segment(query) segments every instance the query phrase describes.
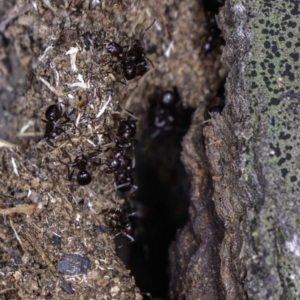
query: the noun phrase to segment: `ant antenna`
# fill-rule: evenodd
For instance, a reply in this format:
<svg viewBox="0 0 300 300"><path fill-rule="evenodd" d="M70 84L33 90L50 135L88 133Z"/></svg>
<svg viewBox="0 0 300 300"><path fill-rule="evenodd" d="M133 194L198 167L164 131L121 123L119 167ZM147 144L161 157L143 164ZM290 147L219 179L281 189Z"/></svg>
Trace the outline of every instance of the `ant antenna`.
<svg viewBox="0 0 300 300"><path fill-rule="evenodd" d="M136 120L138 119L133 115L133 113L132 112L128 110L121 107L122 110L131 117Z"/></svg>
<svg viewBox="0 0 300 300"><path fill-rule="evenodd" d="M148 27L141 32L140 36L140 40L142 41L146 32L153 26L156 20L156 18L155 18L149 27Z"/></svg>
<svg viewBox="0 0 300 300"><path fill-rule="evenodd" d="M151 64L154 69L154 64L152 62L149 58L145 56L145 60L146 58Z"/></svg>

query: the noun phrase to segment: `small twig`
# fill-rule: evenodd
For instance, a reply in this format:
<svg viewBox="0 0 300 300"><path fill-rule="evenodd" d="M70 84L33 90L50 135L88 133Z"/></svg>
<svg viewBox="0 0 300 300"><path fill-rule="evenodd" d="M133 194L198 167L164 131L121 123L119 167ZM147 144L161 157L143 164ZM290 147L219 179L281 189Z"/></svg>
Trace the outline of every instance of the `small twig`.
<svg viewBox="0 0 300 300"><path fill-rule="evenodd" d="M9 218L11 227L13 230L17 240L24 251L26 251L23 249L23 245L21 240L13 225L12 218Z"/></svg>
<svg viewBox="0 0 300 300"><path fill-rule="evenodd" d="M2 295L10 291L15 290L17 289L15 288L9 288L1 290L0 291L0 295Z"/></svg>
<svg viewBox="0 0 300 300"><path fill-rule="evenodd" d="M5 215L9 215L14 213L23 214L21 213L28 215L32 214L35 210L36 209L36 205L34 204L20 204L14 207L6 208L0 208L0 214Z"/></svg>
<svg viewBox="0 0 300 300"><path fill-rule="evenodd" d="M73 211L73 207L69 200L68 199L60 189L57 185L56 189L62 197L66 200L67 206L70 210L72 213Z"/></svg>
<svg viewBox="0 0 300 300"><path fill-rule="evenodd" d="M1 139L0 140L0 148L3 147L9 148L16 147L17 147L17 145L6 141Z"/></svg>
<svg viewBox="0 0 300 300"><path fill-rule="evenodd" d="M53 275L55 275L56 271L56 269L54 265L50 259L39 244L38 243L38 242L34 237L29 234L26 229L24 229L24 233L26 237L27 237L29 241L35 249L40 255L46 264Z"/></svg>
<svg viewBox="0 0 300 300"><path fill-rule="evenodd" d="M55 89L48 81L41 77L38 77L39 80L52 92L56 95L59 96L63 96L63 92L60 90Z"/></svg>
<svg viewBox="0 0 300 300"><path fill-rule="evenodd" d="M20 133L16 135L19 137L33 137L38 136L36 137L41 136L42 136L45 134L41 132L23 132L25 133Z"/></svg>

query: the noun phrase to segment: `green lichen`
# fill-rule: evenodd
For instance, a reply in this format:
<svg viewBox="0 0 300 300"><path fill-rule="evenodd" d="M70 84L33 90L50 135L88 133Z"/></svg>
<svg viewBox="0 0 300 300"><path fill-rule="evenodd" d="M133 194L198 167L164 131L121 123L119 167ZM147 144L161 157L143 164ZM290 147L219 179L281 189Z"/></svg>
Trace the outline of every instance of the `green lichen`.
<svg viewBox="0 0 300 300"><path fill-rule="evenodd" d="M247 14L248 18L245 30L250 34L249 45L250 56L247 60L245 70L240 80L244 85L245 96L249 114L246 126L252 129L253 136L247 141L242 159L244 165L247 184L253 200L253 207L248 213L247 228L250 242L249 249L248 271L246 279L246 289L250 299L295 299L300 297L300 245L298 241L297 230L300 225L299 202L300 171L299 164L299 153L300 135L299 131L300 109L300 93L299 89L300 65L298 49L300 45L299 31L300 21L298 17L300 14L299 1L273 1L262 0L249 2Z"/></svg>

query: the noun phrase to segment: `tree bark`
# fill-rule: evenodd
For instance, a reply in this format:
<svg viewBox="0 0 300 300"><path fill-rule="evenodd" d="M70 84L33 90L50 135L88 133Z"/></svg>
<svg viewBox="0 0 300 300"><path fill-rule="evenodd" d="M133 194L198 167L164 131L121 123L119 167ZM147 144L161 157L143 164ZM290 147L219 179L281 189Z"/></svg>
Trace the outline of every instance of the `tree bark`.
<svg viewBox="0 0 300 300"><path fill-rule="evenodd" d="M222 114L214 117L204 129L205 147L213 183L213 193L212 198L218 216L223 223L225 230L220 249L220 274L225 296L222 295L222 288L215 294L210 290L211 299L295 299L299 297L299 245L297 229L299 228L299 128L299 86L297 80L299 76L298 32L299 24L299 3L295 1L227 1L218 18L226 43L223 53L222 60L229 74L226 83L226 105ZM192 269L185 269L180 278L182 299L209 299L201 291L207 286L206 275L200 275L196 281L186 280L195 269L205 268L207 261L202 262L203 254L197 253L197 259L191 253L185 261L186 265L193 265ZM201 235L201 225L191 230L188 224L179 237L179 243L192 232ZM192 224L200 215L200 209L194 214L191 207L190 217ZM206 203L205 192L201 191L196 203ZM206 244L201 240L192 252L196 253ZM188 294L198 286L198 296ZM201 138L200 128L193 139ZM189 241L189 249L194 245ZM177 260L181 256L177 250ZM188 156L186 148L183 155ZM198 174L194 172L193 176L197 178ZM217 283L217 272L214 277Z"/></svg>

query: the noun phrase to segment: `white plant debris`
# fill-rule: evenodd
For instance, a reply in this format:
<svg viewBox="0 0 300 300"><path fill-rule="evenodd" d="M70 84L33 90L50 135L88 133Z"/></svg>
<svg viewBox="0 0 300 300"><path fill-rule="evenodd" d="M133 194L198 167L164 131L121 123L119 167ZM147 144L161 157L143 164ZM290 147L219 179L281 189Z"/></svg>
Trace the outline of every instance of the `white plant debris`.
<svg viewBox="0 0 300 300"><path fill-rule="evenodd" d="M49 50L53 49L53 46L48 46L45 50L43 54L38 58L39 61L43 62L43 60Z"/></svg>
<svg viewBox="0 0 300 300"><path fill-rule="evenodd" d="M106 109L112 98L110 94L108 99L100 110L96 116L96 118L98 118L103 114Z"/></svg>
<svg viewBox="0 0 300 300"><path fill-rule="evenodd" d="M18 178L19 176L19 174L17 166L14 158L12 156L11 160L13 168L13 172L15 173Z"/></svg>
<svg viewBox="0 0 300 300"><path fill-rule="evenodd" d="M71 87L78 87L83 89L87 89L90 88L89 80L87 83L85 83L81 74L78 74L77 76L78 82L71 83L67 83L68 86Z"/></svg>
<svg viewBox="0 0 300 300"><path fill-rule="evenodd" d="M0 149L1 147L12 148L17 147L17 145L4 140L0 139Z"/></svg>
<svg viewBox="0 0 300 300"><path fill-rule="evenodd" d="M172 41L164 52L165 59L166 57L168 59L170 57L171 53L174 43L174 41Z"/></svg>
<svg viewBox="0 0 300 300"><path fill-rule="evenodd" d="M27 131L27 129L34 125L34 120L28 120L28 122L24 125L22 126L19 132L19 134L22 134Z"/></svg>
<svg viewBox="0 0 300 300"><path fill-rule="evenodd" d="M78 70L77 66L76 65L76 56L79 50L79 48L77 47L72 47L66 52L67 53L65 54L70 56L70 60L71 70L75 72L79 71Z"/></svg>
<svg viewBox="0 0 300 300"><path fill-rule="evenodd" d="M54 89L56 88L52 86L48 81L41 77L38 77L39 80L52 92L56 95L58 96L62 96L63 94L61 90Z"/></svg>

